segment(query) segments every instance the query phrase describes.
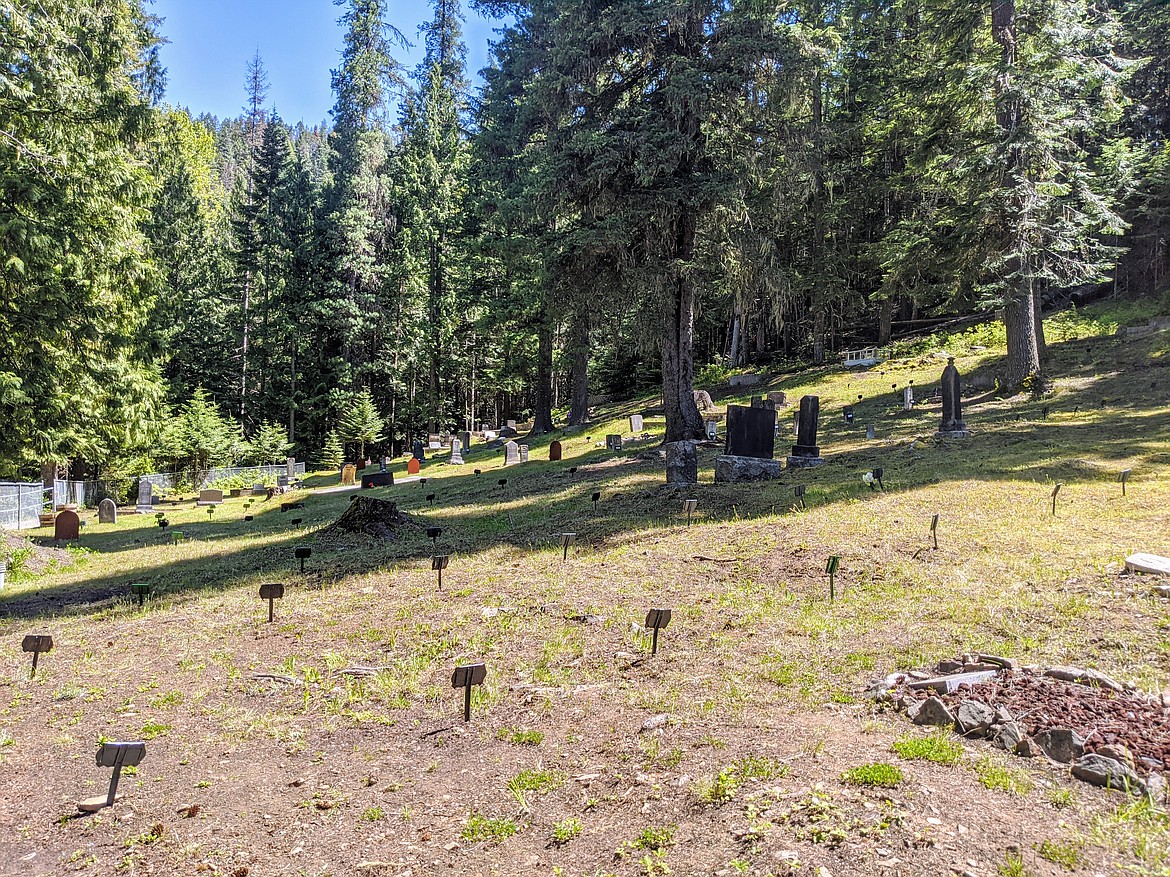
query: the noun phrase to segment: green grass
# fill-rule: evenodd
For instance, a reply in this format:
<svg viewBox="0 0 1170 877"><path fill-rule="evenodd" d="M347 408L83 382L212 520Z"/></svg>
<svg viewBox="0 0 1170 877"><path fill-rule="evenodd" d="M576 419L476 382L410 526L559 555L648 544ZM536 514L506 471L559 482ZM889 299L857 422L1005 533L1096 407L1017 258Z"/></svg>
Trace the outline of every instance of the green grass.
<svg viewBox="0 0 1170 877"><path fill-rule="evenodd" d="M883 788L896 788L905 780L902 770L896 766L886 763L873 763L854 767L844 772L841 777L843 782L854 785Z"/></svg>
<svg viewBox="0 0 1170 877"><path fill-rule="evenodd" d="M893 751L900 757L907 760L925 760L933 763L949 765L956 764L962 760L964 753L963 745L955 740L948 731L942 730L925 735L908 735L898 738L892 745Z"/></svg>
<svg viewBox="0 0 1170 877"><path fill-rule="evenodd" d="M538 794L546 792L559 786L564 780L563 775L556 772L541 768L523 770L510 778L507 784L508 791L525 807L527 803L527 793L533 792Z"/></svg>
<svg viewBox="0 0 1170 877"><path fill-rule="evenodd" d="M1076 843L1061 843L1049 840L1044 840L1036 848L1038 854L1041 858L1058 865L1069 871L1075 871L1081 863L1081 845Z"/></svg>
<svg viewBox="0 0 1170 877"><path fill-rule="evenodd" d="M516 834L520 829L516 822L509 817L489 818L473 812L469 815L461 833L462 838L473 843L486 842L498 843Z"/></svg>
<svg viewBox="0 0 1170 877"><path fill-rule="evenodd" d="M1010 851L1005 854L1005 861L997 867L997 874L1001 877L1027 877L1028 872L1025 868L1022 855Z"/></svg>
<svg viewBox="0 0 1170 877"><path fill-rule="evenodd" d="M1034 786L1029 774L1024 770L1006 765L1002 758L985 755L977 759L972 765L972 769L981 784L989 789L1002 791L1017 795L1026 795Z"/></svg>
<svg viewBox="0 0 1170 877"><path fill-rule="evenodd" d="M497 739L501 739L516 745L527 746L539 746L543 741L545 736L543 732L535 730L527 730L502 728L497 731Z"/></svg>
<svg viewBox="0 0 1170 877"><path fill-rule="evenodd" d="M701 803L709 805L719 805L732 800L741 786L746 782L753 779L762 780L787 775L787 767L769 758L746 756L737 760L717 773L700 778L692 786L692 793Z"/></svg>
<svg viewBox="0 0 1170 877"><path fill-rule="evenodd" d="M669 826L651 827L644 829L628 844L631 848L653 852L664 850L672 844L677 830L677 825L667 825Z"/></svg>

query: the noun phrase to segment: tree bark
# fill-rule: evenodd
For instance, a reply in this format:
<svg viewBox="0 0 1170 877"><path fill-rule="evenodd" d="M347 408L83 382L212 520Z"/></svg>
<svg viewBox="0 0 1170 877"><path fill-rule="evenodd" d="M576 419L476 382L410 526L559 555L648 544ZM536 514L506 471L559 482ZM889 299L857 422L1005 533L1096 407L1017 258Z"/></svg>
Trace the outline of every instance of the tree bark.
<svg viewBox="0 0 1170 877"><path fill-rule="evenodd" d="M694 372L693 360L694 290L689 264L694 256L697 216L692 208L683 206L675 224L675 242L676 266L665 296L662 356L663 399L666 418L665 443L705 437L702 419L695 404L693 392Z"/></svg>
<svg viewBox="0 0 1170 877"><path fill-rule="evenodd" d="M1028 377L1040 374L1040 357L1035 329L1036 311L1031 294L1022 294L1005 301L1004 318L1007 333L1007 372L1005 378L1009 388L1019 388Z"/></svg>
<svg viewBox="0 0 1170 877"><path fill-rule="evenodd" d="M552 325L547 300L541 309L540 322L538 329L538 353L533 422L529 435L541 435L552 431L554 427L552 417L552 377L553 355Z"/></svg>
<svg viewBox="0 0 1170 877"><path fill-rule="evenodd" d="M887 344L891 341L892 333L893 299L888 296L882 300L880 306L878 344L883 345Z"/></svg>
<svg viewBox="0 0 1170 877"><path fill-rule="evenodd" d="M583 308L576 314L571 337L571 354L570 391L571 397L568 424L578 425L590 422L588 403L589 386L588 382L589 350L589 317Z"/></svg>

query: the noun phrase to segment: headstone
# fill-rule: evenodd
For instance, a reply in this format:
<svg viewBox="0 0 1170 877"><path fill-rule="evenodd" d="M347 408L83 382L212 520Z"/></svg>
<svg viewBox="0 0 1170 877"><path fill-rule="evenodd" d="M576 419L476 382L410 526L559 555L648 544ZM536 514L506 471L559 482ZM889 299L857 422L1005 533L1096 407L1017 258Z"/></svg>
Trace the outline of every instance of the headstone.
<svg viewBox="0 0 1170 877"><path fill-rule="evenodd" d="M843 407L843 415L846 424L853 424L855 417L854 408L850 404Z"/></svg>
<svg viewBox="0 0 1170 877"><path fill-rule="evenodd" d="M764 398L761 396L752 396L750 400L750 407L757 408L764 407Z"/></svg>
<svg viewBox="0 0 1170 877"><path fill-rule="evenodd" d="M912 411L914 404L914 400L913 387L908 386L903 389L903 407L905 411Z"/></svg>
<svg viewBox="0 0 1170 877"><path fill-rule="evenodd" d="M615 434L608 434L606 437L606 449L614 451L621 451L623 448L623 440L621 435Z"/></svg>
<svg viewBox="0 0 1170 877"><path fill-rule="evenodd" d="M254 496L267 496L267 490L266 486L262 483L257 483L253 485L252 494Z"/></svg>
<svg viewBox="0 0 1170 877"><path fill-rule="evenodd" d="M527 463L529 459L529 445L519 445L520 459L520 463Z"/></svg>
<svg viewBox="0 0 1170 877"><path fill-rule="evenodd" d="M216 489L205 489L200 491L198 500L196 504L198 506L216 505L223 502L223 491Z"/></svg>
<svg viewBox="0 0 1170 877"><path fill-rule="evenodd" d="M1160 575L1170 575L1170 558L1148 553L1139 552L1128 556L1125 562L1125 566L1128 571Z"/></svg>
<svg viewBox="0 0 1170 877"><path fill-rule="evenodd" d="M413 458L421 462L425 460L425 451L424 444L420 441L416 441L413 443L412 452Z"/></svg>
<svg viewBox="0 0 1170 877"><path fill-rule="evenodd" d="M440 450L443 446L441 441L437 440L431 440L428 444L428 450Z"/></svg>
<svg viewBox="0 0 1170 877"><path fill-rule="evenodd" d="M472 446L472 435L470 431L463 431L459 433L458 438L463 449L470 450Z"/></svg>
<svg viewBox="0 0 1170 877"><path fill-rule="evenodd" d="M516 438L519 434L516 428L512 426L505 425L500 431L500 436L504 438Z"/></svg>
<svg viewBox="0 0 1170 877"><path fill-rule="evenodd" d="M292 480L288 475L284 474L277 475L277 486L283 488L289 488Z"/></svg>
<svg viewBox="0 0 1170 877"><path fill-rule="evenodd" d="M489 442L494 441L498 436L496 432L491 430L484 430L484 441Z"/></svg>
<svg viewBox="0 0 1170 877"><path fill-rule="evenodd" d="M408 474L417 475L421 469L421 465L418 458L413 455L408 462L407 467Z"/></svg>
<svg viewBox="0 0 1170 877"><path fill-rule="evenodd" d="M636 435L642 433L644 426L644 422L643 415L639 414L629 415L629 421L631 432Z"/></svg>
<svg viewBox="0 0 1170 877"><path fill-rule="evenodd" d="M867 440L874 440L876 437L876 431L874 425L870 424L871 425L867 425L866 432L866 436Z"/></svg>
<svg viewBox="0 0 1170 877"><path fill-rule="evenodd" d="M792 468L816 466L823 463L817 443L817 433L819 421L819 397L807 395L801 398L799 426L797 433L797 443L793 446L791 454L788 458L788 466Z"/></svg>
<svg viewBox="0 0 1170 877"><path fill-rule="evenodd" d="M361 482L361 488L366 489L378 487L390 486L394 484L393 472L387 471L386 472L368 473L362 475Z"/></svg>
<svg viewBox="0 0 1170 877"><path fill-rule="evenodd" d="M712 420L707 420L705 424L705 428L708 439L714 441L717 437L718 425L718 421Z"/></svg>
<svg viewBox="0 0 1170 877"><path fill-rule="evenodd" d="M515 441L510 440L504 444L505 456L504 466L508 466L520 463L520 454L519 447Z"/></svg>
<svg viewBox="0 0 1170 877"><path fill-rule="evenodd" d="M380 471L384 472L388 471L391 464L391 457L385 456L381 459L380 466Z"/></svg>
<svg viewBox="0 0 1170 877"><path fill-rule="evenodd" d="M463 445L460 439L452 439L450 454L448 460L448 464L455 465L460 465L464 464L464 460L462 454Z"/></svg>
<svg viewBox="0 0 1170 877"><path fill-rule="evenodd" d="M113 499L107 498L102 500L98 507L98 523L117 523L117 506Z"/></svg>
<svg viewBox="0 0 1170 877"><path fill-rule="evenodd" d="M729 387L754 386L762 381L762 375L749 373L748 374L734 375L729 380Z"/></svg>
<svg viewBox="0 0 1170 877"><path fill-rule="evenodd" d="M949 438L964 438L971 434L962 418L960 376L958 371L954 364L954 358L950 357L942 375L941 388L942 392L943 406L941 423L937 435Z"/></svg>
<svg viewBox="0 0 1170 877"><path fill-rule="evenodd" d="M357 470L355 465L346 463L342 468L341 477L341 484L347 486L356 484L356 476Z"/></svg>
<svg viewBox="0 0 1170 877"><path fill-rule="evenodd" d="M286 476L290 481L295 480L297 474L296 469L296 458L291 456L286 458Z"/></svg>
<svg viewBox="0 0 1170 877"><path fill-rule="evenodd" d="M729 455L771 460L774 456L775 428L776 415L774 410L761 407L748 407L732 405L728 407L728 413L724 454Z"/></svg>
<svg viewBox="0 0 1170 877"><path fill-rule="evenodd" d="M767 394L767 400L777 407L786 406L786 393L782 391L772 391Z"/></svg>
<svg viewBox="0 0 1170 877"><path fill-rule="evenodd" d="M562 460L562 448L561 443L557 440L553 440L549 446L549 460L553 462Z"/></svg>
<svg viewBox="0 0 1170 877"><path fill-rule="evenodd" d="M152 483L145 479L140 478L138 488L138 495L136 512L142 514L147 514L151 512L153 499L152 494Z"/></svg>
<svg viewBox="0 0 1170 877"><path fill-rule="evenodd" d="M695 441L679 441L665 444L666 456L666 482L672 484L693 484L698 483L697 446Z"/></svg>
<svg viewBox="0 0 1170 877"><path fill-rule="evenodd" d="M57 513L55 520L54 539L59 540L75 540L79 539L80 519L76 512L66 509Z"/></svg>

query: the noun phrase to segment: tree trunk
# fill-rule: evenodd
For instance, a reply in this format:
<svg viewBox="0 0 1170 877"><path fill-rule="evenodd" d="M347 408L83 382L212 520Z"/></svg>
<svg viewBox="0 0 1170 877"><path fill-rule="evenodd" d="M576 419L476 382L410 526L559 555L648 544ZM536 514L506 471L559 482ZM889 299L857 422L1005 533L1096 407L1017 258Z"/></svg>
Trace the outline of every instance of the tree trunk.
<svg viewBox="0 0 1170 877"><path fill-rule="evenodd" d="M881 301L880 307L878 341L878 345L886 345L891 341L892 333L893 299L889 295Z"/></svg>
<svg viewBox="0 0 1170 877"><path fill-rule="evenodd" d="M741 318L740 307L737 302L735 306L735 312L733 318L730 345L727 361L728 367L735 368L740 364L739 349L741 329Z"/></svg>
<svg viewBox="0 0 1170 877"><path fill-rule="evenodd" d="M1004 317L1007 334L1007 366L1006 381L1009 388L1019 388L1027 378L1040 373L1040 356L1035 328L1036 312L1031 291L1027 290L1005 302Z"/></svg>
<svg viewBox="0 0 1170 877"><path fill-rule="evenodd" d="M665 443L705 438L702 419L695 404L693 392L694 369L693 362L694 290L690 264L694 254L697 218L693 209L684 206L676 220L675 231L676 268L671 282L665 291L664 328L662 343L662 364L663 398L666 420Z"/></svg>
<svg viewBox="0 0 1170 877"><path fill-rule="evenodd" d="M541 435L552 431L554 427L552 417L552 387L553 350L552 327L547 300L541 310L538 332L538 354L533 423L529 435Z"/></svg>
<svg viewBox="0 0 1170 877"><path fill-rule="evenodd" d="M571 338L571 355L570 390L571 398L568 422L571 426L590 422L588 403L589 386L588 382L589 350L589 318L587 312L582 308L576 315Z"/></svg>
<svg viewBox="0 0 1170 877"><path fill-rule="evenodd" d="M1039 361L1042 366L1047 359L1048 354L1043 327L1043 317L1042 313L1043 301L1043 296L1037 293L1033 295L1034 313L1034 328Z"/></svg>

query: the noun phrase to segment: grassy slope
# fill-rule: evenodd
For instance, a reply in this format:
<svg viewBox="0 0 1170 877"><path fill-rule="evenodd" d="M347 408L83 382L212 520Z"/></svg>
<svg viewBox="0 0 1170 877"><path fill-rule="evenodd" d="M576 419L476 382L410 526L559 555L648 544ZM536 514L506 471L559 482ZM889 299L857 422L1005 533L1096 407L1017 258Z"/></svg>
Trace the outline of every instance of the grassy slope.
<svg viewBox="0 0 1170 877"><path fill-rule="evenodd" d="M211 519L188 504L168 513L188 541L176 546L146 516L86 527L82 562L49 576L12 582L2 597L0 755L18 793L0 809L0 827L17 837L10 873L56 873L71 856L97 874L122 867L253 867L253 873L349 873L362 862L389 861L383 873L538 873L710 873L796 873L822 863L833 873L868 873L898 844L905 874L941 873L970 858L980 874L1006 868L1005 849L1020 848L1027 872L1056 874L1053 849L1074 849L1078 869L1170 873L1166 822L1034 765L1021 776L1017 795L983 788L988 750L971 745L965 769L911 761L893 803L836 781L843 770L893 757L889 742L908 730L854 701L869 678L972 649L1003 653L1027 662L1088 664L1155 692L1170 683L1170 610L1148 596L1148 582L1118 575L1130 550L1170 554L1163 466L1170 458L1170 359L1165 335L1127 343L1089 335L1109 324L1063 317L1050 325L1056 391L1043 400L972 398L964 411L975 436L963 442L936 442L937 405L901 413L901 386L936 384L943 362L926 349L866 372L810 369L756 388L821 395L823 467L764 485L713 485L713 448L702 452L699 488L681 492L664 484L653 438L616 457L595 446L644 403L612 407L592 427L563 436L564 462L547 463L546 439L532 441L532 463L500 473L502 457L473 447L463 468L429 463L427 480L372 492L397 501L419 524L388 546L318 539L313 532L340 515L349 494L306 494L306 510L284 514L259 501L246 525L242 500L228 501ZM91 767L93 739L157 734L138 780L126 782L141 824L107 816L55 825L74 796L99 792L105 773ZM471 727L423 735L458 723L459 697L447 687L451 665L468 659L490 665ZM949 342L964 376L994 369L1002 353L992 331ZM676 610L657 659L630 666L649 643L629 626L655 604ZM26 632L52 632L59 644L33 682L15 643ZM479 815L513 821L521 834L495 843L461 836ZM279 579L291 586L274 625L266 625L256 585ZM454 554L438 594L424 525L444 527L440 549ZM159 595L140 611L123 596L128 581L151 581ZM823 568L828 554L841 555L837 603L829 604ZM539 766L551 771L549 783L523 792L516 773ZM580 534L567 563L550 535L566 529ZM882 465L889 493L870 492L859 476ZM662 734L638 734L643 719L664 711L671 720ZM312 545L311 576L296 574L293 546ZM677 825L661 851L638 832ZM683 496L699 497L698 519L689 529L680 510ZM582 822L580 837L548 847L571 819ZM511 742L516 728L545 734L535 748ZM807 483L807 511L792 509L792 484ZM739 779L746 785L730 802L711 792ZM939 551L928 550L931 514L940 513ZM792 442L791 415L782 412L779 451ZM254 672L296 677L292 688L251 677ZM356 664L384 669L365 679L338 672ZM565 614L603 615L600 626L565 622ZM1134 469L1125 499L1115 479L1122 468ZM203 813L191 821L173 814L194 801ZM839 418L842 404L857 406L854 426ZM1054 481L1064 482L1053 518L1049 499ZM712 387L719 404L747 400ZM865 441L865 423L877 425L878 441Z"/></svg>

